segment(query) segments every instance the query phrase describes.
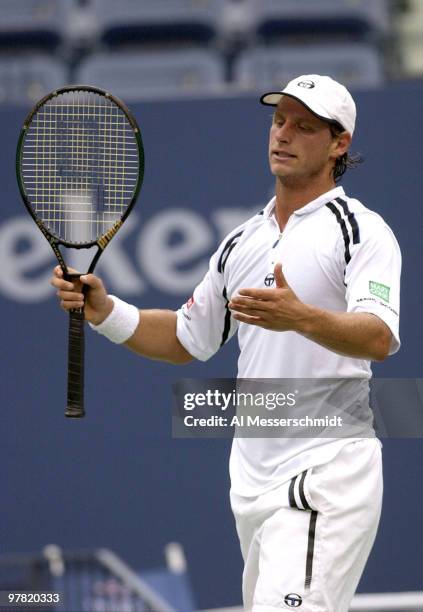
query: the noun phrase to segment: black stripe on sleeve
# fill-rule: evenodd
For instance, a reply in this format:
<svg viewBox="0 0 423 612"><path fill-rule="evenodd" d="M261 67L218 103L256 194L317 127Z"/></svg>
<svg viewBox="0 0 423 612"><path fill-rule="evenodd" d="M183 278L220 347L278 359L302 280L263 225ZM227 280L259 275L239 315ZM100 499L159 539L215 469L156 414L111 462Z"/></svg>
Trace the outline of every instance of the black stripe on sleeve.
<svg viewBox="0 0 423 612"><path fill-rule="evenodd" d="M305 510L311 510L311 508L309 505L305 496L304 489L304 483L307 472L308 471L304 471L302 474L299 484L299 493L301 501Z"/></svg>
<svg viewBox="0 0 423 612"><path fill-rule="evenodd" d="M222 273L226 264L228 258L231 251L235 245L235 241L242 235L243 231L240 231L229 239L226 243L219 258L218 263L218 273Z"/></svg>
<svg viewBox="0 0 423 612"><path fill-rule="evenodd" d="M353 244L357 244L360 243L360 236L359 227L356 219L354 213L349 210L348 205L346 201L339 197L335 199L342 207L347 218L351 226L353 240Z"/></svg>
<svg viewBox="0 0 423 612"><path fill-rule="evenodd" d="M229 302L227 298L227 296L226 287L224 287L222 294L224 298L226 301L225 310L224 327L221 340L220 347L224 345L228 338L230 330L231 322L231 313L229 309Z"/></svg>
<svg viewBox="0 0 423 612"><path fill-rule="evenodd" d="M344 220L339 211L334 204L330 202L326 204L329 209L334 214L341 229L344 241L345 247L345 253L344 253L346 264L348 264L351 258L349 247L350 243L350 239L346 225Z"/></svg>
<svg viewBox="0 0 423 612"><path fill-rule="evenodd" d="M307 554L306 563L305 588L306 590L310 589L312 578L313 561L314 551L315 536L317 516L317 511L312 511L311 513L309 525L308 540Z"/></svg>
<svg viewBox="0 0 423 612"><path fill-rule="evenodd" d="M295 483L297 477L293 477L290 484L288 493L289 503L290 507L299 509L297 507L297 505L295 499L294 491Z"/></svg>

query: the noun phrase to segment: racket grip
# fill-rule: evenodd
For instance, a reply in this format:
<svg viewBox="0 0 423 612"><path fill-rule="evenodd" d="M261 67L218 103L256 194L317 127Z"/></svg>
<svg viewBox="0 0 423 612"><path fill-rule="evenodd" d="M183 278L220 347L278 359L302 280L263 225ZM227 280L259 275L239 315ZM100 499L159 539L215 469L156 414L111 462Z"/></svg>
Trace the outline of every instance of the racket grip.
<svg viewBox="0 0 423 612"><path fill-rule="evenodd" d="M85 345L84 338L84 313L83 309L70 311L68 345L68 377L67 400L67 408L65 414L66 417L75 418L81 418L85 416L84 403L84 349Z"/></svg>

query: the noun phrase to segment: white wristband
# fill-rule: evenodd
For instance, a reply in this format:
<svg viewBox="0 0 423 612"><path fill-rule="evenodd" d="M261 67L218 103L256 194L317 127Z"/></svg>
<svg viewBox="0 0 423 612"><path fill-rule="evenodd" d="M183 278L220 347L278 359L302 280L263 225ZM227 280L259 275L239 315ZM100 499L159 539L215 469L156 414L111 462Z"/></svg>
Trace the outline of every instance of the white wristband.
<svg viewBox="0 0 423 612"><path fill-rule="evenodd" d="M88 324L92 329L103 335L111 341L118 344L124 343L133 335L139 323L140 315L138 308L121 300L115 296L109 295L114 303L113 309L103 322L98 325Z"/></svg>

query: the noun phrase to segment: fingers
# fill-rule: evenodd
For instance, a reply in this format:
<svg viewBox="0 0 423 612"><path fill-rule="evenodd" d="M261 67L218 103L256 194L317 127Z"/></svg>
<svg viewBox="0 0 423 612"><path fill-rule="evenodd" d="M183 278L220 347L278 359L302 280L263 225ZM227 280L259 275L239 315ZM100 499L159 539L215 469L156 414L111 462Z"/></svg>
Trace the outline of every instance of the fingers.
<svg viewBox="0 0 423 612"><path fill-rule="evenodd" d="M84 307L84 301L75 301L61 300L60 302L60 306L63 310L67 311L75 309L80 309Z"/></svg>
<svg viewBox="0 0 423 612"><path fill-rule="evenodd" d="M267 289L247 288L243 288L238 291L239 296L250 298L254 298L254 299L266 301L268 300L272 300L274 296L274 289Z"/></svg>
<svg viewBox="0 0 423 612"><path fill-rule="evenodd" d="M236 319L236 315L244 314L248 317L254 318L255 319L259 319L263 320L263 314L265 313L258 311L254 310L250 310L239 308L241 309L231 310L231 312Z"/></svg>
<svg viewBox="0 0 423 612"><path fill-rule="evenodd" d="M66 311L75 310L84 308L85 318L93 321L97 319L101 322L110 312L113 307L113 302L111 309L106 290L101 279L92 274L84 274L78 278L70 280L65 280L63 271L60 266L55 266L50 283L57 291L56 292L61 308ZM78 272L68 267L68 273L76 273ZM87 292L84 287L89 288Z"/></svg>
<svg viewBox="0 0 423 612"><path fill-rule="evenodd" d="M53 275L50 280L50 284L54 287L59 289L63 289L72 290L75 288L75 282L78 282L78 278L73 281L67 280L64 279L64 275L63 271L60 266L56 266L53 271ZM72 268L68 268L68 272L72 274L78 272Z"/></svg>
<svg viewBox="0 0 423 612"><path fill-rule="evenodd" d="M67 281L63 280L63 274L62 277L54 275L50 280L50 284L57 289L72 291L75 287L74 283Z"/></svg>
<svg viewBox="0 0 423 612"><path fill-rule="evenodd" d="M68 291L62 291L60 290L56 292L56 294L61 300L66 301L75 301L82 302L83 304L84 299L84 295L81 293L74 292Z"/></svg>
<svg viewBox="0 0 423 612"><path fill-rule="evenodd" d="M278 288L284 288L288 287L288 284L283 273L282 268L282 264L280 263L276 263L274 270L274 274L276 286Z"/></svg>
<svg viewBox="0 0 423 612"><path fill-rule="evenodd" d="M63 271L60 266L56 266L53 271L53 275L50 280L50 284L57 289L56 294L60 301L61 308L67 311L74 309L78 309L84 307L84 295L80 292L81 284L78 280L72 282L64 279ZM68 269L69 273L74 273L74 269Z"/></svg>
<svg viewBox="0 0 423 612"><path fill-rule="evenodd" d="M101 279L97 277L93 274L85 274L87 275L82 275L79 280L85 285L89 286L90 288L94 290L99 289L104 289L103 283L102 283Z"/></svg>
<svg viewBox="0 0 423 612"><path fill-rule="evenodd" d="M59 289L56 293L60 301L61 308L67 311L73 309L79 309L84 307L84 295L78 292L72 291L61 290Z"/></svg>
<svg viewBox="0 0 423 612"><path fill-rule="evenodd" d="M60 265L58 265L54 268L53 272L54 276L55 276L59 278L63 278L64 274L62 269ZM70 274L79 274L79 272L75 269L69 267L68 269L67 267L67 272Z"/></svg>
<svg viewBox="0 0 423 612"><path fill-rule="evenodd" d="M92 274L83 275L77 279L72 281L64 280L63 276L63 272L59 265L54 268L52 279L50 279L50 284L55 288L66 291L78 290L82 284L86 285L93 289L103 289L103 283L99 278ZM69 268L68 271L71 273L76 273L73 269Z"/></svg>
<svg viewBox="0 0 423 612"><path fill-rule="evenodd" d="M269 311L269 307L271 307L272 303L254 299L237 296L232 298L228 305L229 309L232 311L237 311L242 312L256 316L260 316Z"/></svg>

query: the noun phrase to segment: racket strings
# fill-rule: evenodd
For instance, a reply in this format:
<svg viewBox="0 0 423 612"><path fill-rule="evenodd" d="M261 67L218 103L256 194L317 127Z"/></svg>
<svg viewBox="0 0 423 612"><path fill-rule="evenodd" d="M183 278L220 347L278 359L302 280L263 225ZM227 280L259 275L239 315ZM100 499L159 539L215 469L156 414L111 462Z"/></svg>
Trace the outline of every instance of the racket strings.
<svg viewBox="0 0 423 612"><path fill-rule="evenodd" d="M140 162L138 145L134 130L126 115L115 102L97 93L89 91L69 91L48 100L34 115L25 137L21 162L23 182L35 214L53 234L70 243L82 243L93 242L103 235L120 219L131 202L138 183Z"/></svg>

